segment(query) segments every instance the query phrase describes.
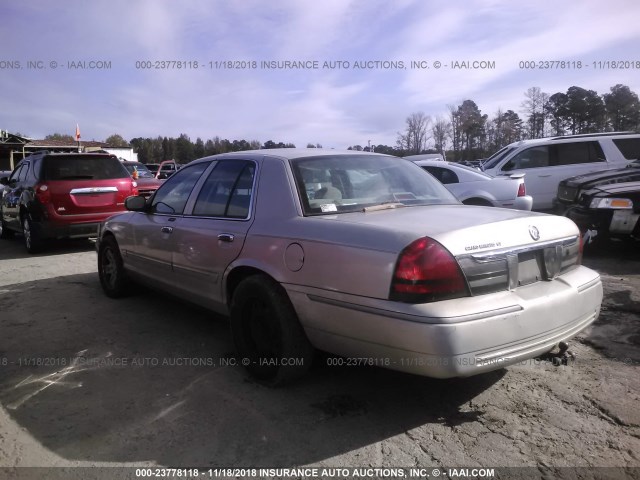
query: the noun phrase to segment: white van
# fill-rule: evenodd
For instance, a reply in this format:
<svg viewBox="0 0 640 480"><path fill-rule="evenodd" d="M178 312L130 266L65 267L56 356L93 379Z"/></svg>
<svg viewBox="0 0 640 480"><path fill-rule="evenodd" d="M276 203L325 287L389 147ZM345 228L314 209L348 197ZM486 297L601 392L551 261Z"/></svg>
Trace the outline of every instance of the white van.
<svg viewBox="0 0 640 480"><path fill-rule="evenodd" d="M562 136L520 141L506 146L487 159L482 166L483 171L493 176L510 175L517 173L525 173L526 192L533 197L533 209L541 210L554 208L559 182L566 178L586 173L625 166L629 162L640 157L640 134L629 132L608 133Z"/></svg>

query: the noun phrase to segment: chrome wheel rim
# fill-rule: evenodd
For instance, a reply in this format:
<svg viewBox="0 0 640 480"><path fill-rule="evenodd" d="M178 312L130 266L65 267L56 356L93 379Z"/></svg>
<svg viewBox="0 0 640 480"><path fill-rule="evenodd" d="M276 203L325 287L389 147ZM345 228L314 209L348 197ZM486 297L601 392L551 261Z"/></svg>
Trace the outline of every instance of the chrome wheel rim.
<svg viewBox="0 0 640 480"><path fill-rule="evenodd" d="M31 236L30 225L28 219L25 218L23 222L23 233L25 244L27 249L31 249L31 243L32 241Z"/></svg>
<svg viewBox="0 0 640 480"><path fill-rule="evenodd" d="M102 259L102 272L104 280L108 287L112 289L115 288L116 283L118 274L116 261L115 256L113 252L110 248L106 248L103 252Z"/></svg>

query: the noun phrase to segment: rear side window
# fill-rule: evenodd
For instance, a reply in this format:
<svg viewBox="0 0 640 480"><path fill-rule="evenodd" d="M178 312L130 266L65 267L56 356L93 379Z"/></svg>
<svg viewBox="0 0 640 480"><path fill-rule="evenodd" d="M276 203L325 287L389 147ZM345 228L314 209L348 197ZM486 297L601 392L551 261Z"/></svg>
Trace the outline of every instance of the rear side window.
<svg viewBox="0 0 640 480"><path fill-rule="evenodd" d="M552 147L555 153L552 165L566 165L597 162L605 160L600 144L596 141L592 142L582 142L559 144Z"/></svg>
<svg viewBox="0 0 640 480"><path fill-rule="evenodd" d="M627 160L631 160L640 159L640 138L626 138L624 139L614 139L613 142Z"/></svg>
<svg viewBox="0 0 640 480"><path fill-rule="evenodd" d="M459 183L458 177L456 173L448 169L444 168L428 166L423 166L422 168L427 171L439 180L442 184L448 184Z"/></svg>
<svg viewBox="0 0 640 480"><path fill-rule="evenodd" d="M128 172L116 158L111 156L97 155L61 155L59 156L48 156L43 159L42 179L47 181L60 180L83 180L87 179L101 180L110 179L129 178Z"/></svg>
<svg viewBox="0 0 640 480"><path fill-rule="evenodd" d="M21 176L25 166L25 165L24 161L23 163L16 167L16 169L14 170L9 178L10 181L18 181Z"/></svg>
<svg viewBox="0 0 640 480"><path fill-rule="evenodd" d="M28 173L30 166L30 162L24 162L20 171L18 175L18 181L20 182L24 182L27 178Z"/></svg>
<svg viewBox="0 0 640 480"><path fill-rule="evenodd" d="M199 194L193 209L193 215L200 216L239 218L248 218L255 169L255 165L251 162L245 161L221 161L216 166L205 182Z"/></svg>

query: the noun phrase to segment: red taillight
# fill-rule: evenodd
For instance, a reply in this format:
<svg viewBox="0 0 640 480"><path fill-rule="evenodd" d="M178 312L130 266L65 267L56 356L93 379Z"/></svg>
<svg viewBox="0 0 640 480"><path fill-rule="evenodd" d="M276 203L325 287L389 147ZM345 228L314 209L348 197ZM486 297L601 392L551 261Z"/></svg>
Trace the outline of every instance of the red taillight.
<svg viewBox="0 0 640 480"><path fill-rule="evenodd" d="M578 256L577 258L576 265L580 265L582 260L583 254L584 243L583 240L583 234L579 234L578 236L579 248Z"/></svg>
<svg viewBox="0 0 640 480"><path fill-rule="evenodd" d="M526 196L526 190L525 183L523 182L521 183L520 183L517 194L517 197L521 197Z"/></svg>
<svg viewBox="0 0 640 480"><path fill-rule="evenodd" d="M36 198L41 204L45 205L51 201L51 194L49 188L46 184L37 184L34 188Z"/></svg>
<svg viewBox="0 0 640 480"><path fill-rule="evenodd" d="M455 258L441 244L430 238L424 237L413 242L400 253L395 269L391 287L390 298L392 300L414 303L423 303L468 296L469 293L465 279Z"/></svg>

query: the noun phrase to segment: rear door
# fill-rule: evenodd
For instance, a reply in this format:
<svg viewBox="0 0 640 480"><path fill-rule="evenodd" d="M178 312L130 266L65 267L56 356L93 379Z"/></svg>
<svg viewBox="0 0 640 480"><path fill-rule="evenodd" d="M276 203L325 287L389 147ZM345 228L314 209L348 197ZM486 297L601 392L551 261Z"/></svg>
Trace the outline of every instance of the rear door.
<svg viewBox="0 0 640 480"><path fill-rule="evenodd" d="M54 155L48 156L43 159L41 182L46 184L50 197L51 207L58 216L107 214L123 211L125 198L132 194L132 182L131 178L126 170L115 157L104 155Z"/></svg>
<svg viewBox="0 0 640 480"><path fill-rule="evenodd" d="M255 190L254 183L256 168L255 162L242 160L220 160L210 173L199 191L191 209L179 221L173 234L175 242L174 246L173 263L175 283L174 287L182 290L196 301L210 305L214 308L225 303L223 298L222 279L227 266L236 259L240 253L253 218L251 214L251 208ZM181 170L171 178L180 174Z"/></svg>

